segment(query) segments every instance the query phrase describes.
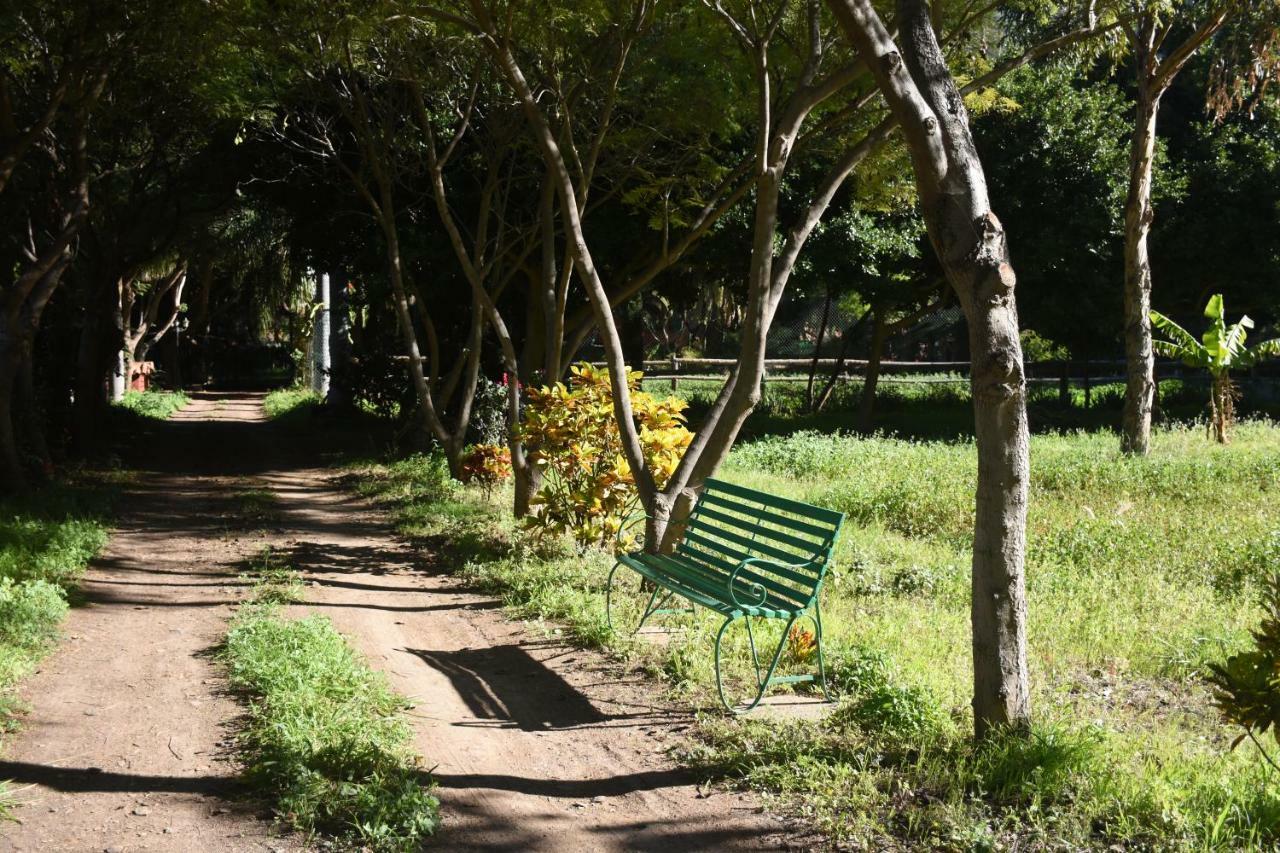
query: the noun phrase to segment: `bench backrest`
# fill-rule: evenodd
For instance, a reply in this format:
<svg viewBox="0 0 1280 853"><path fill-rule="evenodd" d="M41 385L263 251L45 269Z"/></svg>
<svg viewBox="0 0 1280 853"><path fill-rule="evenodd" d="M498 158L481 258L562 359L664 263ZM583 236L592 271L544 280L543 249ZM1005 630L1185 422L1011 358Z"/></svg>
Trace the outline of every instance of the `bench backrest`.
<svg viewBox="0 0 1280 853"><path fill-rule="evenodd" d="M757 564L740 571L739 579L748 584L759 584L774 595L797 606L806 606L814 599L830 562L836 539L844 518L843 513L709 478L702 494L686 523L683 539L676 549L679 554L718 572L731 573L746 557L756 557L788 564L807 564L793 569Z"/></svg>

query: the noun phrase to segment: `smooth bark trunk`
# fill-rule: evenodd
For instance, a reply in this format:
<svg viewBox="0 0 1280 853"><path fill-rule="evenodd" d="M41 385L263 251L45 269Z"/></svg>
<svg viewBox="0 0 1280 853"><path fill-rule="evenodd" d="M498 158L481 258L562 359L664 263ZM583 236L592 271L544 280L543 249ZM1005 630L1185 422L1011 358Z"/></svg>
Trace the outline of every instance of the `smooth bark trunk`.
<svg viewBox="0 0 1280 853"><path fill-rule="evenodd" d="M12 494L24 491L27 487L27 478L20 454L14 420L14 402L20 345L16 329L4 318L0 316L0 492Z"/></svg>
<svg viewBox="0 0 1280 853"><path fill-rule="evenodd" d="M881 369L881 361L884 344L887 336L887 324L882 310L873 308L873 328L867 365L864 376L864 381L859 404L859 428L864 433L871 433L874 425L874 411L875 401Z"/></svg>
<svg viewBox="0 0 1280 853"><path fill-rule="evenodd" d="M1016 283L1002 226L990 207L985 177L970 131L963 100L942 54L925 0L898 0L897 19L904 48L900 51L869 0L828 0L841 26L865 60L903 130L911 156L923 214L930 239L968 320L978 471L976 494L971 606L975 732L980 738L996 727L1027 728L1030 721L1030 696L1026 652L1025 532L1029 467L1029 440L1026 416L1026 390L1014 293Z"/></svg>
<svg viewBox="0 0 1280 853"><path fill-rule="evenodd" d="M331 373L325 405L337 409L347 409L353 405L353 395L351 387L351 364L352 352L349 283L344 273L332 273L330 282L331 322L329 341L329 366Z"/></svg>
<svg viewBox="0 0 1280 853"><path fill-rule="evenodd" d="M1151 198L1156 142L1156 126L1161 94L1140 82L1135 129L1131 145L1130 180L1125 212L1125 250L1124 295L1126 371L1126 388L1122 427L1122 452L1143 456L1149 451L1154 389L1154 357L1150 316L1152 282L1148 239L1154 215Z"/></svg>
<svg viewBox="0 0 1280 853"><path fill-rule="evenodd" d="M322 272L317 275L315 285L315 298L319 307L315 314L311 350L313 359L312 366L312 391L322 397L326 397L329 390L331 367L330 354L330 273Z"/></svg>

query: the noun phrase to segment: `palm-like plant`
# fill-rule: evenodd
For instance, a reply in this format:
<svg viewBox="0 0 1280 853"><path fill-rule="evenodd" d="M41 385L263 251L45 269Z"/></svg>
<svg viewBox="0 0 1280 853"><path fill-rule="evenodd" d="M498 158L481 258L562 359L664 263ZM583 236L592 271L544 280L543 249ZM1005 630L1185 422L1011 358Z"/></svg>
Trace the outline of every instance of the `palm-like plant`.
<svg viewBox="0 0 1280 853"><path fill-rule="evenodd" d="M1188 366L1206 369L1212 377L1210 406L1211 410L1210 427L1217 441L1226 444L1229 439L1229 428L1234 419L1234 402L1237 395L1230 376L1232 370L1249 369L1264 359L1280 355L1280 339L1273 339L1246 349L1247 330L1254 328L1254 322L1246 315L1229 327L1225 322L1224 300L1222 294L1214 294L1207 304L1203 315L1211 322L1200 340L1167 317L1154 310L1149 311L1153 326L1165 334L1169 340L1155 340L1152 347L1159 356L1178 359Z"/></svg>

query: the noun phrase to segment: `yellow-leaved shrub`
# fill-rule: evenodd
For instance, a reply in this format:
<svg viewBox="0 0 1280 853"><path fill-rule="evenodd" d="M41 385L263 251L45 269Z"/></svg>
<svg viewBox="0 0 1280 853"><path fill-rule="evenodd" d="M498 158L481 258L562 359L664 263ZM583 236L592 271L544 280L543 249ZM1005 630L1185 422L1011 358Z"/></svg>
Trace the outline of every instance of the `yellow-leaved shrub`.
<svg viewBox="0 0 1280 853"><path fill-rule="evenodd" d="M620 432L614 416L612 392L607 370L583 363L572 366L569 383L528 389L521 432L532 462L544 472L543 486L533 500L529 525L540 533L570 535L582 546L597 545L617 539L626 547L632 537L622 534L624 526L637 509L638 496L631 470L623 451ZM660 399L640 389L641 372L628 371L632 405L645 459L660 489L674 471L693 436L685 426L684 401L672 397Z"/></svg>

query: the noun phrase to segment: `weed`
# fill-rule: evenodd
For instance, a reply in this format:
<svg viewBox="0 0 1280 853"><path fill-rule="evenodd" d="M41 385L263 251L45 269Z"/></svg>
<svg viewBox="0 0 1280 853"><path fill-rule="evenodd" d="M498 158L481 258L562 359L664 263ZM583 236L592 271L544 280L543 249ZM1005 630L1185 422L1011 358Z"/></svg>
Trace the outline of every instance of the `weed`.
<svg viewBox="0 0 1280 853"><path fill-rule="evenodd" d="M254 579L252 602L260 604L287 604L301 601L303 597L303 582L300 574L278 558L270 546L265 546L250 567L250 574Z"/></svg>
<svg viewBox="0 0 1280 853"><path fill-rule="evenodd" d="M275 494L268 489L260 488L243 488L234 494L233 499L236 503L236 515L241 524L248 527L267 525L279 520L280 512Z"/></svg>

